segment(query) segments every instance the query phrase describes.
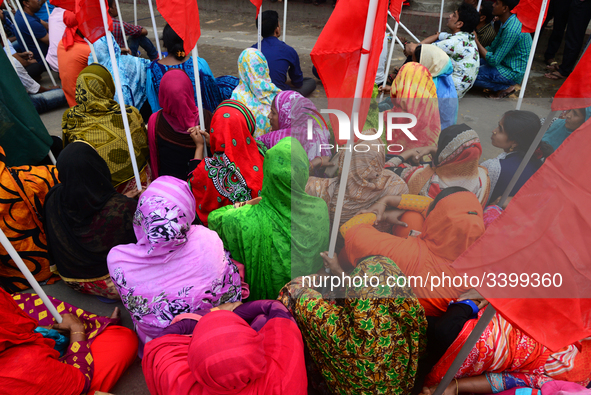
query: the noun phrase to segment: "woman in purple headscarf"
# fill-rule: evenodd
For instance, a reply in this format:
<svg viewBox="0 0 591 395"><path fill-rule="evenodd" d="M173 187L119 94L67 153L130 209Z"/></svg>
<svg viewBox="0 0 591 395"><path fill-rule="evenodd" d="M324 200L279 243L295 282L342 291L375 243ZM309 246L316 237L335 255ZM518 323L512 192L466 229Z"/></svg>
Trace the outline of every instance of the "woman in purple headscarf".
<svg viewBox="0 0 591 395"><path fill-rule="evenodd" d="M221 304L240 301L243 295L238 267L223 248L223 244L217 233L199 225L191 225L196 214L195 200L187 182L170 176L161 176L149 186L140 198L134 220L134 229L138 242L134 244L121 245L112 249L106 259L111 277L118 290L124 305L130 314L140 341L139 356L143 356L143 345L160 334L177 315L215 307Z"/></svg>
<svg viewBox="0 0 591 395"><path fill-rule="evenodd" d="M304 97L299 93L294 91L283 91L278 93L273 102L269 116L271 127L271 132L264 134L256 139L264 143L266 147L270 149L282 139L290 136L295 138L300 142L307 153L310 162L316 157L331 156L331 152L328 146L330 134L324 121L314 104L308 99ZM312 120L313 133L312 137L308 139L308 120Z"/></svg>

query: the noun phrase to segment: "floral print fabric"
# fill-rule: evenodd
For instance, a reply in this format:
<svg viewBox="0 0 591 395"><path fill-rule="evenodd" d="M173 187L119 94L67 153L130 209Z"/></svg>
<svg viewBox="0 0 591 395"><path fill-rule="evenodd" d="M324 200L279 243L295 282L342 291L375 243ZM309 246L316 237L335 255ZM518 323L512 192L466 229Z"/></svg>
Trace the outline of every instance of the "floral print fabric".
<svg viewBox="0 0 591 395"><path fill-rule="evenodd" d="M459 32L454 34L442 33L439 36L439 41L432 43L446 52L450 58L453 66L452 78L457 91L458 99L461 99L465 94L473 85L477 77L480 63L480 58L474 35L466 32Z"/></svg>

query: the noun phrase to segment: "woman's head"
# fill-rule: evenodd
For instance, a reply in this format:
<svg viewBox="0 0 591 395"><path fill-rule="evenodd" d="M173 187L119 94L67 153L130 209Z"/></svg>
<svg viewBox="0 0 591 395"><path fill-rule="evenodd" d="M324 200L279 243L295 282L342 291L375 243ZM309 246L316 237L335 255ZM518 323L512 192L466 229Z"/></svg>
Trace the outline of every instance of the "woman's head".
<svg viewBox="0 0 591 395"><path fill-rule="evenodd" d="M257 144L253 136L255 131L256 119L250 110L242 103L238 101L229 99L222 102L218 107L213 115L210 131L210 143L211 149L215 152L225 152L246 150L246 145Z"/></svg>
<svg viewBox="0 0 591 395"><path fill-rule="evenodd" d="M539 116L529 111L513 110L505 113L503 117L499 122L497 128L492 133L491 140L493 146L503 149L506 152L519 151L523 152L527 151L534 140L541 127Z"/></svg>
<svg viewBox="0 0 591 395"><path fill-rule="evenodd" d="M467 155L460 155L469 152L471 158L473 154L478 159L482 152L480 141L478 135L472 128L465 124L456 124L448 127L441 132L439 136L437 153L433 159L434 166L440 166L452 161L457 161L463 159L467 159Z"/></svg>
<svg viewBox="0 0 591 395"><path fill-rule="evenodd" d="M589 117L589 110L583 108L578 109L573 109L569 110L566 114L565 121L565 127L570 130L575 130L579 128Z"/></svg>
<svg viewBox="0 0 591 395"><path fill-rule="evenodd" d="M195 104L193 86L191 81L187 74L182 69L171 69L166 72L162 78L158 94L160 103L163 109L162 113L169 124L179 133L187 133L188 129L197 125L199 112Z"/></svg>
<svg viewBox="0 0 591 395"><path fill-rule="evenodd" d="M247 48L240 54L238 61L239 76L241 81L252 93L255 96L262 101L264 98L265 93L273 89L273 85L270 78L268 63L264 55L259 51L253 48Z"/></svg>
<svg viewBox="0 0 591 395"><path fill-rule="evenodd" d="M169 54L173 56L178 60L183 60L187 56L185 51L183 39L175 32L168 23L163 30L163 41L164 45L167 49Z"/></svg>
<svg viewBox="0 0 591 395"><path fill-rule="evenodd" d="M93 63L82 70L77 78L76 97L76 102L79 104L89 105L92 100L112 100L115 93L115 85L112 76L106 68L96 63Z"/></svg>
<svg viewBox="0 0 591 395"><path fill-rule="evenodd" d="M430 45L426 44L420 46L415 50L414 55L418 61L428 69L432 77L436 77L440 75L447 67L450 62L449 56L441 49L434 45Z"/></svg>
<svg viewBox="0 0 591 395"><path fill-rule="evenodd" d="M279 124L279 114L277 108L277 97L280 95L277 95L273 101L272 104L270 112L268 116L270 122L271 130L275 131L280 129Z"/></svg>

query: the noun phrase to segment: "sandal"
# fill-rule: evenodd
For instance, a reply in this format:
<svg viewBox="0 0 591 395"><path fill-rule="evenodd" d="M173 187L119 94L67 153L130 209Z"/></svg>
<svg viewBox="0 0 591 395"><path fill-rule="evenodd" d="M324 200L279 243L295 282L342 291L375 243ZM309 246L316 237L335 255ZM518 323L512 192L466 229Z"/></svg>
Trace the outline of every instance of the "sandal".
<svg viewBox="0 0 591 395"><path fill-rule="evenodd" d="M559 71L559 66L558 62L554 61L553 62L547 65L546 68L549 72Z"/></svg>
<svg viewBox="0 0 591 395"><path fill-rule="evenodd" d="M490 93L485 95L486 98L494 100L498 100L503 99L512 94L516 92L515 86L511 86L511 87L505 90L496 92L492 92Z"/></svg>
<svg viewBox="0 0 591 395"><path fill-rule="evenodd" d="M566 77L568 76L563 76L558 70L556 71L555 71L548 73L545 74L544 77L549 79L552 80L560 80L568 78Z"/></svg>

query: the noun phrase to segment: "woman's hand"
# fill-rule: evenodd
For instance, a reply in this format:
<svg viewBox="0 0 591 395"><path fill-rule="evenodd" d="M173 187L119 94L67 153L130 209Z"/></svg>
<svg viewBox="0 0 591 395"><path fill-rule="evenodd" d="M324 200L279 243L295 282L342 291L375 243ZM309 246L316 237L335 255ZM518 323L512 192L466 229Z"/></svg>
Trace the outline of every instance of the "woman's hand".
<svg viewBox="0 0 591 395"><path fill-rule="evenodd" d="M257 205L262 199L262 197L258 197L256 198L255 198L245 202L237 202L232 205L236 208L239 208L245 205Z"/></svg>
<svg viewBox="0 0 591 395"><path fill-rule="evenodd" d="M211 309L210 311L220 310L233 311L239 306L243 304L241 301L236 301L238 302L227 303L220 305Z"/></svg>
<svg viewBox="0 0 591 395"><path fill-rule="evenodd" d="M82 322L76 315L72 314L61 314L62 319L62 323L57 323L52 326L52 328L58 330L73 331L73 329L78 330L84 332L84 326Z"/></svg>
<svg viewBox="0 0 591 395"><path fill-rule="evenodd" d="M337 254L335 253L331 259L329 256L327 251L319 253L321 254L319 255L323 258L324 264L325 269L330 269L331 274L340 275L344 272L340 265Z"/></svg>
<svg viewBox="0 0 591 395"><path fill-rule="evenodd" d="M129 198L136 199L137 199L147 190L147 186L145 187L143 187L142 190L137 190L137 188L132 189L132 190L125 193L123 195Z"/></svg>
<svg viewBox="0 0 591 395"><path fill-rule="evenodd" d="M378 88L378 92L382 92L388 94L390 94L391 90L391 86L387 85L385 86L381 86Z"/></svg>
<svg viewBox="0 0 591 395"><path fill-rule="evenodd" d="M408 225L400 220L400 217L406 212L405 210L395 209L390 209L385 212L382 217L382 222L387 222L393 225L397 225L405 227L409 226Z"/></svg>
<svg viewBox="0 0 591 395"><path fill-rule="evenodd" d="M490 303L475 289L470 289L470 290L464 293L458 297L458 301L468 300L472 300L478 307L479 311Z"/></svg>
<svg viewBox="0 0 591 395"><path fill-rule="evenodd" d="M500 206L503 210L505 210L512 199L514 197L510 196L505 200L504 205ZM490 204L492 205L499 205L502 196L499 196L495 201Z"/></svg>
<svg viewBox="0 0 591 395"><path fill-rule="evenodd" d="M376 216L376 220L373 225L376 225L382 221L385 212L387 207L386 203L381 199L380 199L369 207L369 208L358 211L356 215L371 213L375 214Z"/></svg>
<svg viewBox="0 0 591 395"><path fill-rule="evenodd" d="M207 141L209 134L197 126L188 129L187 132L189 132L190 136L198 149L199 147L203 148L204 143L203 136L205 136Z"/></svg>
<svg viewBox="0 0 591 395"><path fill-rule="evenodd" d="M313 169L320 167L327 166L325 165L324 164L324 157L318 156L319 157L315 157L310 163L310 167Z"/></svg>

